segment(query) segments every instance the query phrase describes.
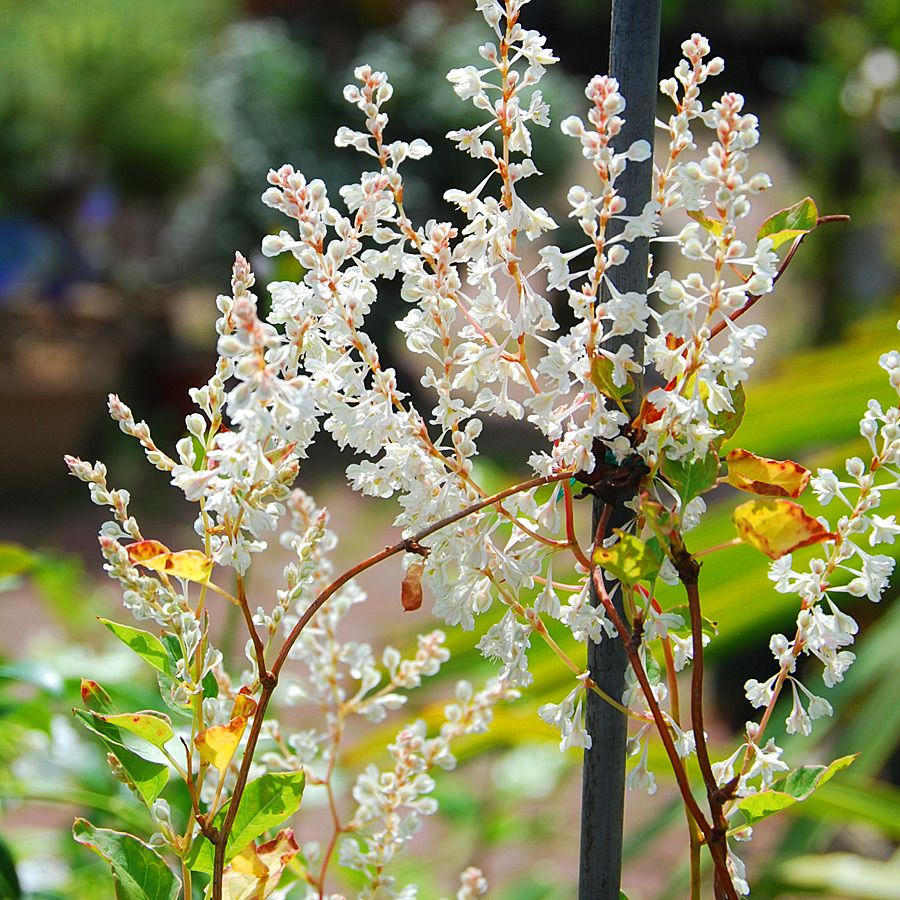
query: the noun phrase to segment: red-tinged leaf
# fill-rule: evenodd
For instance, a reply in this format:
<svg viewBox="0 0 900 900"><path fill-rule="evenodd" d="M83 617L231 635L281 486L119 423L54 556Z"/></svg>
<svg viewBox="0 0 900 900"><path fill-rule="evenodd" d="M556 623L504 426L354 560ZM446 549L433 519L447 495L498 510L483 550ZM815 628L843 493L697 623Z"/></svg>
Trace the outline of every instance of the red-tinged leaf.
<svg viewBox="0 0 900 900"><path fill-rule="evenodd" d="M810 471L790 460L781 461L757 456L745 450L735 449L727 454L725 460L728 465L727 482L734 487L747 492L767 496L797 498L806 487L810 477Z"/></svg>
<svg viewBox="0 0 900 900"><path fill-rule="evenodd" d="M424 559L416 559L409 565L401 586L401 603L405 611L415 611L421 607L423 600L422 578L424 571Z"/></svg>
<svg viewBox="0 0 900 900"><path fill-rule="evenodd" d="M799 504L786 499L754 500L735 508L732 518L741 540L755 547L774 560L803 547L833 539L835 535L827 530L815 519L809 516Z"/></svg>
<svg viewBox="0 0 900 900"><path fill-rule="evenodd" d="M97 682L86 679L82 679L81 684L81 696L84 706L90 711L99 713L102 715L113 715L117 712L115 706L107 693Z"/></svg>
<svg viewBox="0 0 900 900"><path fill-rule="evenodd" d="M809 196L797 203L772 215L762 223L757 234L757 240L767 237L771 238L775 249L785 242L810 232L817 227L818 213L816 204Z"/></svg>
<svg viewBox="0 0 900 900"><path fill-rule="evenodd" d="M129 544L127 549L131 562L162 574L203 584L208 583L214 561L198 550L188 550L172 552L158 541L149 540Z"/></svg>
<svg viewBox="0 0 900 900"><path fill-rule="evenodd" d="M231 720L227 725L211 726L196 736L194 742L203 759L221 772L227 769L239 744L247 723L246 716L240 716Z"/></svg>

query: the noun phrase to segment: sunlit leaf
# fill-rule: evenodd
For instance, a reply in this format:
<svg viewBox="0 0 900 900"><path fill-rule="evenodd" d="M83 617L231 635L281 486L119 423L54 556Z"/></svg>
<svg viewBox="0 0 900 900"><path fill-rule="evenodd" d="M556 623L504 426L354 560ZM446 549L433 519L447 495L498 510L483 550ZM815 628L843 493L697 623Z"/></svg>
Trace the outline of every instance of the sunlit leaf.
<svg viewBox="0 0 900 900"><path fill-rule="evenodd" d="M721 235L724 223L720 220L708 218L702 211L688 210L686 213L706 230L716 236Z"/></svg>
<svg viewBox="0 0 900 900"><path fill-rule="evenodd" d="M134 652L154 668L172 678L173 672L169 656L162 642L154 635L146 631L110 621L102 618L97 619L129 647Z"/></svg>
<svg viewBox="0 0 900 900"><path fill-rule="evenodd" d="M181 891L181 882L155 850L130 834L95 827L84 819L76 818L73 828L73 836L76 841L89 847L110 864L115 882L115 895L118 900L176 900Z"/></svg>
<svg viewBox="0 0 900 900"><path fill-rule="evenodd" d="M803 547L833 539L835 535L828 531L815 519L808 515L800 505L789 500L778 499L750 501L736 508L731 517L741 540L749 544L774 559Z"/></svg>
<svg viewBox="0 0 900 900"><path fill-rule="evenodd" d="M757 240L767 237L772 239L774 248L801 235L811 232L816 228L818 216L816 204L809 196L797 203L772 215L762 223L757 234Z"/></svg>
<svg viewBox="0 0 900 900"><path fill-rule="evenodd" d="M255 713L257 706L257 702L252 696L249 687L243 686L235 697L232 712L232 718L242 717L249 718Z"/></svg>
<svg viewBox="0 0 900 900"><path fill-rule="evenodd" d="M610 547L596 546L593 556L593 561L618 580L631 586L644 579L652 578L659 570L661 562L648 546L635 536L616 529L615 533L619 535L619 541Z"/></svg>
<svg viewBox="0 0 900 900"><path fill-rule="evenodd" d="M738 804L748 824L752 825L770 816L806 799L819 787L827 782L838 772L850 765L859 754L840 758L827 766L811 766L801 767L773 784L770 790L762 791L741 799Z"/></svg>
<svg viewBox="0 0 900 900"><path fill-rule="evenodd" d="M226 847L225 862L229 863L238 853L267 830L280 826L299 808L305 784L304 771L285 773L267 773L247 784ZM193 870L211 875L214 861L214 847L206 837L197 837L186 859L187 865ZM228 809L227 803L215 817L212 825L216 828L221 827Z"/></svg>
<svg viewBox="0 0 900 900"><path fill-rule="evenodd" d="M193 741L204 760L221 772L227 769L239 744L247 723L247 716L240 716L233 719L226 725L212 726L199 733Z"/></svg>
<svg viewBox="0 0 900 900"><path fill-rule="evenodd" d="M618 385L613 381L614 363L606 357L601 355L597 355L591 358L591 381L600 393L619 403L629 394L633 392L634 388L633 380L626 374L626 384Z"/></svg>
<svg viewBox="0 0 900 900"><path fill-rule="evenodd" d="M174 735L169 719L162 714L154 711L143 711L135 713L129 713L105 716L105 720L110 724L128 731L158 748L162 748Z"/></svg>
<svg viewBox="0 0 900 900"><path fill-rule="evenodd" d="M766 496L789 497L796 498L803 492L810 478L810 471L790 460L782 461L761 457L742 449L735 449L727 454L726 461L728 468L727 482L734 487L747 492Z"/></svg>
<svg viewBox="0 0 900 900"><path fill-rule="evenodd" d="M714 414L710 413L710 424L716 429L722 432L713 442L719 448L736 433L743 420L746 407L746 397L743 383L739 382L736 388L731 391L732 410L723 410Z"/></svg>

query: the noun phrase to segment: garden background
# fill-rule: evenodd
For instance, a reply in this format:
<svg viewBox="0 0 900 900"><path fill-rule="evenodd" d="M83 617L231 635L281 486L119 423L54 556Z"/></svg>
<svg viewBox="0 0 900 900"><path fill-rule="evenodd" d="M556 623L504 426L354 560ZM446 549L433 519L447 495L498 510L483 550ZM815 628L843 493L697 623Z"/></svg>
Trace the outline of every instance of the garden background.
<svg viewBox="0 0 900 900"><path fill-rule="evenodd" d="M103 513L66 474L63 452L107 462L113 483L128 485L146 528L170 546L189 546L191 514L105 413L105 395L116 390L166 447L181 437L189 387L205 382L215 360L215 295L226 291L235 249L247 254L261 282L298 276L284 259L267 260L259 253L260 237L282 225L259 201L268 168L285 162L334 186L353 179L359 161L333 145L334 131L349 118L341 90L361 60L387 71L396 90L390 113L398 137L427 139L436 152L416 167L408 198L418 218L446 215L442 196L466 163L442 136L470 115L444 78L447 69L470 62L485 34L467 1L337 0L327 3L292 0L32 0L27 4L0 0L0 472L0 822L0 896L91 898L110 895L106 867L69 837L72 817L87 812L98 825L130 814L89 736L76 731L71 715L81 676L93 677L147 707L154 686L137 680L129 658L93 621L117 608L116 591L102 574L95 536ZM778 193L753 207L758 218L809 194L822 214L849 213L853 222L810 235L775 294L753 311L770 331L751 386L741 442L760 454L835 467L858 446L857 422L869 397L883 394L877 356L895 346L900 280L900 9L894 0L721 0L717 3L666 0L659 73L673 69L682 39L699 30L726 61L728 89L742 92L762 125L757 166L771 174ZM873 609L859 603L847 610L862 623L857 663L834 693L835 719L816 728L823 758L863 750L858 763L783 821L773 823L752 844L753 897L787 896L802 890L842 897L900 898L900 657L900 612L890 600ZM560 690L548 675L483 739L471 741L464 767L437 784L442 811L404 862L424 897L451 895L458 870L477 862L503 900L551 900L571 896L576 878L580 756L558 754L556 738L533 711ZM713 646L719 737L742 725L749 712L740 688L751 653L766 659L765 637L793 618L750 549L737 548L726 585L707 582L709 618L719 619L721 637ZM610 9L592 0L537 0L523 14L562 60L544 83L557 122L579 108L586 79L606 67ZM681 825L678 795L660 776L662 799L629 796L625 881L631 898L679 896L683 862L670 835ZM344 490L342 470L322 441L299 480L331 512L347 566L393 540L390 510ZM406 647L428 610L411 622L397 616L400 569L383 568L363 582L372 600L357 627L364 639ZM579 164L555 126L537 137L536 159L548 160L536 201L564 222L565 190ZM487 673L469 638L450 632L449 643L460 652L415 713L427 718L461 672ZM491 465L503 472L506 451L538 437L507 425L490 433ZM405 389L416 391L417 369L397 338L386 338ZM725 506L705 521L698 547L731 537ZM383 336L402 313L399 298L385 297L375 314ZM359 735L358 759L384 746L387 731ZM315 810L304 803L297 831L315 833ZM256 590L273 591L282 567L276 562Z"/></svg>

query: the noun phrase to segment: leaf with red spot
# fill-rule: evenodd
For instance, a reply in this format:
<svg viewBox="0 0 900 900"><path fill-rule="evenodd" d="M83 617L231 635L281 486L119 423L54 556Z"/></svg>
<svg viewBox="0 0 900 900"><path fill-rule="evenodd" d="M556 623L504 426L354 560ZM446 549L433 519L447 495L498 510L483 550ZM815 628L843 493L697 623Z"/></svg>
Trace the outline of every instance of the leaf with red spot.
<svg viewBox="0 0 900 900"><path fill-rule="evenodd" d="M834 533L828 531L815 519L807 514L802 506L789 500L779 499L750 501L736 508L732 517L740 539L774 559L806 546L834 539Z"/></svg>
<svg viewBox="0 0 900 900"><path fill-rule="evenodd" d="M767 496L796 498L803 492L810 478L810 471L790 460L783 461L760 457L743 449L735 449L728 453L725 458L728 468L727 482L734 487L747 492Z"/></svg>
<svg viewBox="0 0 900 900"><path fill-rule="evenodd" d="M170 721L166 715L153 711L140 711L142 712L108 715L103 717L108 723L133 734L141 738L156 747L161 748L175 736Z"/></svg>

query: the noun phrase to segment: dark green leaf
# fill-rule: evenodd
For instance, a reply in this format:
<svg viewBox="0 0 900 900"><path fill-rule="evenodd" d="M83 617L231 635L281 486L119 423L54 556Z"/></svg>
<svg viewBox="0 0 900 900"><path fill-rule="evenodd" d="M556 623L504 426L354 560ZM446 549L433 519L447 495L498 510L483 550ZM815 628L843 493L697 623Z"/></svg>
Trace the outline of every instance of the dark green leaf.
<svg viewBox="0 0 900 900"><path fill-rule="evenodd" d="M661 465L662 474L678 493L685 505L698 496L714 487L719 474L720 463L716 452L711 452L701 459L685 460L673 460L664 456Z"/></svg>
<svg viewBox="0 0 900 900"><path fill-rule="evenodd" d="M0 896L5 900L18 900L22 895L17 875L14 859L5 841L0 836Z"/></svg>
<svg viewBox="0 0 900 900"><path fill-rule="evenodd" d="M614 363L605 356L599 355L591 358L591 381L601 394L619 403L634 390L633 380L626 373L626 384L619 386L613 381Z"/></svg>

